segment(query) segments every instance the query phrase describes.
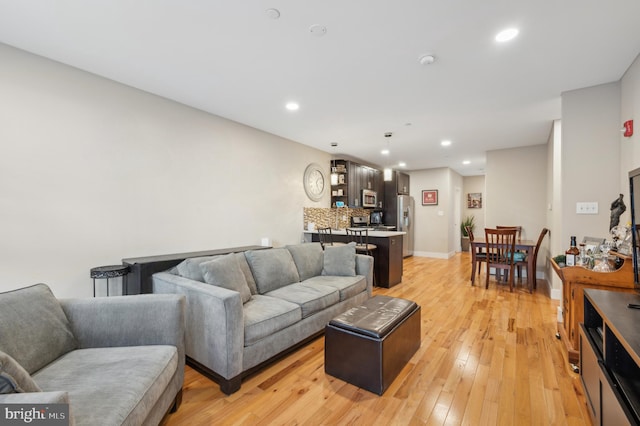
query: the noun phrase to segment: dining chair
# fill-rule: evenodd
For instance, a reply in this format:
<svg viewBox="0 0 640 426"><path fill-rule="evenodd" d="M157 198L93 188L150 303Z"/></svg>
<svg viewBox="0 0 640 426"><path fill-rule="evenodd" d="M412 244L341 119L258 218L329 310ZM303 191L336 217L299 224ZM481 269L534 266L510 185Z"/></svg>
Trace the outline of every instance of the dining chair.
<svg viewBox="0 0 640 426"><path fill-rule="evenodd" d="M473 248L474 236L472 228L468 226L465 226L465 230L469 238L471 244L472 250L475 250L475 264L472 265L471 283L472 287L474 284L476 275L480 276L479 275L481 268L482 263L486 262L486 254L483 248L479 247Z"/></svg>
<svg viewBox="0 0 640 426"><path fill-rule="evenodd" d="M531 294L536 287L537 289L536 270L537 258L540 246L544 238L549 231L547 228L543 228L540 234L535 247L532 255L533 257L532 266L533 264L533 271L527 270L527 280L529 284L529 290ZM528 265L528 258L524 258L526 259L520 261L516 261L516 266L520 267L525 266L525 269Z"/></svg>
<svg viewBox="0 0 640 426"><path fill-rule="evenodd" d="M332 246L345 245L345 243L339 242L334 242L333 239L332 229L328 227L323 228L317 228L318 234L318 238L324 251L325 246Z"/></svg>
<svg viewBox="0 0 640 426"><path fill-rule="evenodd" d="M525 253L520 251L516 251L515 258L517 276L520 280L522 276L522 272L521 265L517 264L525 259ZM522 226L510 226L498 225L495 229L507 229L511 228L516 229L517 233L516 235L517 241L521 241L522 231Z"/></svg>
<svg viewBox="0 0 640 426"><path fill-rule="evenodd" d="M517 230L513 228L499 229L495 229L485 228L486 260L487 267L486 272L486 288L488 288L491 267L495 269L496 280L499 281L500 271L504 271L509 282L510 291L513 292L513 283L514 279L513 275L515 263L513 254L515 250L515 243Z"/></svg>

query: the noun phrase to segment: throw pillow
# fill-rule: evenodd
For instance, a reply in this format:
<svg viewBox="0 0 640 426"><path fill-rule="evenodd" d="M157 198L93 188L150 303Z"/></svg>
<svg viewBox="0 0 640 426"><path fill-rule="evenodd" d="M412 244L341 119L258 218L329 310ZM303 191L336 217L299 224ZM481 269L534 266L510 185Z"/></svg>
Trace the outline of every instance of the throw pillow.
<svg viewBox="0 0 640 426"><path fill-rule="evenodd" d="M312 277L321 275L323 267L323 250L320 243L303 243L305 244L290 245L285 247L288 249L292 256L298 271L301 282Z"/></svg>
<svg viewBox="0 0 640 426"><path fill-rule="evenodd" d="M182 277L197 281L204 282L204 278L200 266L203 262L210 261L218 257L219 256L205 256L201 257L188 258L183 261L179 264L177 266L178 275Z"/></svg>
<svg viewBox="0 0 640 426"><path fill-rule="evenodd" d="M30 374L35 372L77 347L77 343L72 331L71 326L61 306L49 288L44 284L37 284L32 286L0 294L0 348L9 355Z"/></svg>
<svg viewBox="0 0 640 426"><path fill-rule="evenodd" d="M239 292L243 303L245 303L251 299L251 294L244 275L234 254L229 254L207 262L202 263L200 266L204 278L204 282L231 290Z"/></svg>
<svg viewBox="0 0 640 426"><path fill-rule="evenodd" d="M0 394L23 392L40 392L41 390L26 370L10 356L0 350Z"/></svg>
<svg viewBox="0 0 640 426"><path fill-rule="evenodd" d="M293 259L289 251L284 248L271 248L273 249L253 250L247 251L245 255L250 267L257 286L259 294L263 294L296 282L300 281L299 275Z"/></svg>
<svg viewBox="0 0 640 426"><path fill-rule="evenodd" d="M356 243L350 243L342 246L326 246L324 252L324 261L322 275L339 276L355 276L356 260Z"/></svg>
<svg viewBox="0 0 640 426"><path fill-rule="evenodd" d="M256 283L248 263L245 256L245 252L235 253L236 258L241 269L245 277L248 286L252 295L258 294Z"/></svg>

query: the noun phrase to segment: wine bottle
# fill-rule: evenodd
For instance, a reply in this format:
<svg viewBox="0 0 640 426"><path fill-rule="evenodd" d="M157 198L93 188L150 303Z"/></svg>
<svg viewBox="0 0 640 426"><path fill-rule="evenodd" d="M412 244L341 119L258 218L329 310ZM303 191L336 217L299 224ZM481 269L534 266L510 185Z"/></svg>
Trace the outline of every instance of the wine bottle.
<svg viewBox="0 0 640 426"><path fill-rule="evenodd" d="M576 245L576 238L575 236L571 236L570 248L565 252L566 257L566 261L565 262L566 266L575 266L576 264L577 259L579 255L579 250Z"/></svg>

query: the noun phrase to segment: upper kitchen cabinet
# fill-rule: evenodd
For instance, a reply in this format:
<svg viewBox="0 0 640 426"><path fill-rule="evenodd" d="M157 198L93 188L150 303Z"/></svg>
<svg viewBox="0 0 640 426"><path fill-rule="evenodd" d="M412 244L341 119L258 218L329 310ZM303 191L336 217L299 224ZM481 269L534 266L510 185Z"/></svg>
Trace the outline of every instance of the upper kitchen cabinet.
<svg viewBox="0 0 640 426"><path fill-rule="evenodd" d="M392 180L385 182L385 196L389 196L394 197L399 194L404 195L409 195L410 189L410 176L405 173L397 171L392 171Z"/></svg>
<svg viewBox="0 0 640 426"><path fill-rule="evenodd" d="M378 206L382 202L384 189L384 183L381 171L349 160L335 160L332 169L332 173L336 173L338 177L338 183L332 185L332 207L336 207L336 202L343 201L347 207L354 208L362 208L362 189L371 190L377 192Z"/></svg>

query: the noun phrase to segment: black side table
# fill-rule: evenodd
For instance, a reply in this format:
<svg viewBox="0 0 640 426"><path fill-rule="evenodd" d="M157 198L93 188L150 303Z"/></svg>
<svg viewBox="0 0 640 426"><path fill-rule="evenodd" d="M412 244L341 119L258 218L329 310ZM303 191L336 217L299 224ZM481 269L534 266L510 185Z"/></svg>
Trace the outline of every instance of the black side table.
<svg viewBox="0 0 640 426"><path fill-rule="evenodd" d="M96 279L106 279L107 289L107 298L109 295L109 279L112 278L122 277L123 293L121 294L126 295L127 293L127 275L129 271L129 267L124 265L112 265L108 266L103 266L95 267L90 270L90 276L93 280L93 296L96 297Z"/></svg>

